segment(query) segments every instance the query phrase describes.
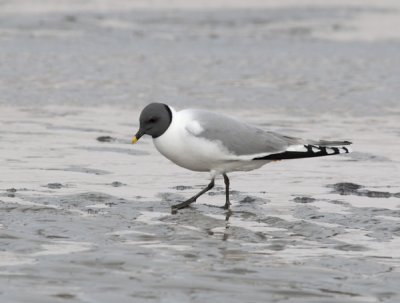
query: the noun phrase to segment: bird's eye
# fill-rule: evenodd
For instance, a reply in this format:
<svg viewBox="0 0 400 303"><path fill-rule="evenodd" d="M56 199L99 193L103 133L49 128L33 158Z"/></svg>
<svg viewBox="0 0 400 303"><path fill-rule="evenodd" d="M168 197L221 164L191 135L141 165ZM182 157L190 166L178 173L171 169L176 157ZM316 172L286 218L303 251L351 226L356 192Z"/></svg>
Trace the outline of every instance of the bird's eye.
<svg viewBox="0 0 400 303"><path fill-rule="evenodd" d="M155 123L157 120L157 118L151 118L147 121L150 123Z"/></svg>

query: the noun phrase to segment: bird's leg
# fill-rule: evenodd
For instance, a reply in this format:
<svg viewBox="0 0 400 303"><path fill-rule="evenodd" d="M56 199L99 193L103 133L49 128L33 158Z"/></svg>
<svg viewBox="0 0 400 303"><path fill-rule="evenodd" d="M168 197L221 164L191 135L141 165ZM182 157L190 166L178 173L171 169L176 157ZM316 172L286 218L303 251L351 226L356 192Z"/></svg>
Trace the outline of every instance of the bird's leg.
<svg viewBox="0 0 400 303"><path fill-rule="evenodd" d="M229 195L229 188L230 182L228 177L224 172L223 175L225 186L226 201L224 207L224 209L229 209L231 204L230 202Z"/></svg>
<svg viewBox="0 0 400 303"><path fill-rule="evenodd" d="M205 193L213 188L215 183L214 182L214 177L209 184L208 183L207 187L200 191L199 193L185 201L181 203L174 205L171 207L171 211L173 214L177 212L178 209L181 209L187 207L192 203L194 203L197 199L199 197Z"/></svg>

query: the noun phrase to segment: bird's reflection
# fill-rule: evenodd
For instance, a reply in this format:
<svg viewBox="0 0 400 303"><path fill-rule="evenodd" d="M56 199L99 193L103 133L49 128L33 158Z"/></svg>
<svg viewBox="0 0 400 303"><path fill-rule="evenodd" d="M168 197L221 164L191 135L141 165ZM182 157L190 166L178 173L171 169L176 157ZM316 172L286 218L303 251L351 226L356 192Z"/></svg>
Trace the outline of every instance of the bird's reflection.
<svg viewBox="0 0 400 303"><path fill-rule="evenodd" d="M230 226L230 220L229 222L231 215L232 217L233 211L229 209L226 211L225 222L225 233L224 231L222 240L225 241L227 241L229 238L230 234L229 230Z"/></svg>

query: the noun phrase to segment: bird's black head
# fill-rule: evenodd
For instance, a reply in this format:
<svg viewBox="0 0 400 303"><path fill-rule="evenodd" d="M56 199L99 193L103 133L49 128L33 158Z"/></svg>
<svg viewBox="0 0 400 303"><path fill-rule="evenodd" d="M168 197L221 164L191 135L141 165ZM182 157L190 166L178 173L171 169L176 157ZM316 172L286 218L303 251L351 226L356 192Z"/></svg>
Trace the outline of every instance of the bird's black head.
<svg viewBox="0 0 400 303"><path fill-rule="evenodd" d="M132 140L132 143L136 143L137 140L142 136L146 134L156 138L162 135L168 128L171 123L172 119L172 113L170 109L166 104L158 103L151 103L144 108L141 113L139 118L140 126L139 130Z"/></svg>

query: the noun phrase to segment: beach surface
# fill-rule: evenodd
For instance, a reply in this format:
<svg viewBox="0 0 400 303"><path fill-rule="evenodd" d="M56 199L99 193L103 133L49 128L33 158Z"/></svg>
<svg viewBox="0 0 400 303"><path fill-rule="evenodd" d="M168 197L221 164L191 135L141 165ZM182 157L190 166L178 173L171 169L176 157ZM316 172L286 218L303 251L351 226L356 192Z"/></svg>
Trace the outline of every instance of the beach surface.
<svg viewBox="0 0 400 303"><path fill-rule="evenodd" d="M395 1L338 1L329 5L324 1L204 1L111 1L2 1L0 7L0 302L250 302L400 302L400 103L399 99L400 63L399 4ZM232 208L230 213L218 207L225 203L223 179L217 179L216 188L202 197L191 207L171 216L170 206L190 197L209 183L209 174L192 172L174 165L156 151L150 138L143 137L135 146L129 143L137 129L140 110L148 102L165 102L177 109L195 107L224 112L265 129L303 138L352 140L354 152L348 155L285 161L269 164L258 170L230 175Z"/></svg>

